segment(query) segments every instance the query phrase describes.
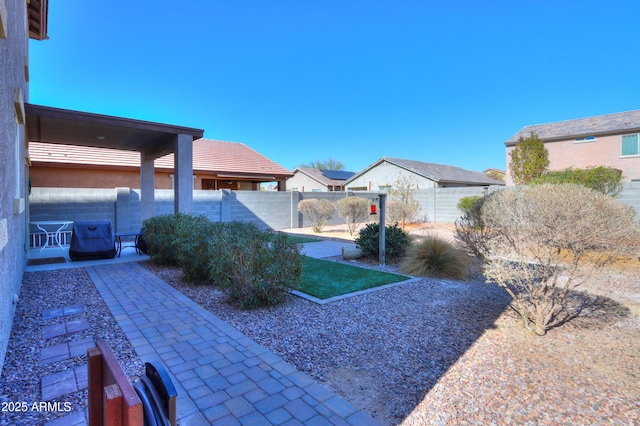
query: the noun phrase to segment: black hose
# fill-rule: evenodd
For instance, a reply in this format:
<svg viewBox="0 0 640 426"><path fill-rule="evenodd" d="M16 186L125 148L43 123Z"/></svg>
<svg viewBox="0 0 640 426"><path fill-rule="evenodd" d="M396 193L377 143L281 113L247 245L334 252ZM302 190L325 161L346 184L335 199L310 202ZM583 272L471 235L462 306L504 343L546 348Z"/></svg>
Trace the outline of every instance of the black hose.
<svg viewBox="0 0 640 426"><path fill-rule="evenodd" d="M143 406L144 420L144 426L158 426L156 419L156 416L154 412L153 404L146 392L145 386L142 383L138 382L133 385L133 386L141 400Z"/></svg>

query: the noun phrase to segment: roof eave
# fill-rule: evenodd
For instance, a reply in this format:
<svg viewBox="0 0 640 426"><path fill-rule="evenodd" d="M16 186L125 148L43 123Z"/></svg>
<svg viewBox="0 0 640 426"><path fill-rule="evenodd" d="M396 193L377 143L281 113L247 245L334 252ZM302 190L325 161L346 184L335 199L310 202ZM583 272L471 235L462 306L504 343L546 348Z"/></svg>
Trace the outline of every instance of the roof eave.
<svg viewBox="0 0 640 426"><path fill-rule="evenodd" d="M35 40L43 40L48 39L48 0L27 0L27 14L29 37Z"/></svg>

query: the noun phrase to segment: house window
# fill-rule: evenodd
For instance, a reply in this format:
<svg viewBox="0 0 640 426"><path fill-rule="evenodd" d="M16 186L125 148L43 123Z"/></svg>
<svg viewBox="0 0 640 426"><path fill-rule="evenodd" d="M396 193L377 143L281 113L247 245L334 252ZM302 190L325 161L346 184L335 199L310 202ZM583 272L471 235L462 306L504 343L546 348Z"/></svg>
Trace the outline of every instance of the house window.
<svg viewBox="0 0 640 426"><path fill-rule="evenodd" d="M391 190L392 186L393 185L378 185L379 191L387 191Z"/></svg>
<svg viewBox="0 0 640 426"><path fill-rule="evenodd" d="M594 136L587 136L586 137L576 138L574 143L596 142L596 137Z"/></svg>
<svg viewBox="0 0 640 426"><path fill-rule="evenodd" d="M621 156L638 156L640 153L640 134L633 134L631 135L623 135L621 141Z"/></svg>

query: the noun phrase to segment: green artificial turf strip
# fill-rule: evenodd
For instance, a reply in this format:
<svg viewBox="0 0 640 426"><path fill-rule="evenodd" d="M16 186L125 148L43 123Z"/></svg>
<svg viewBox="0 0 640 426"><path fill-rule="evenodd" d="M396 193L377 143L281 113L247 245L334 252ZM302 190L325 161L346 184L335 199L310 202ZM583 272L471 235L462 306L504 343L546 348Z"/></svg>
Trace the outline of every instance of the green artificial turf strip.
<svg viewBox="0 0 640 426"><path fill-rule="evenodd" d="M285 234L290 242L292 242L296 244L304 243L317 242L322 240L320 239L306 236L302 235L291 234L285 233Z"/></svg>
<svg viewBox="0 0 640 426"><path fill-rule="evenodd" d="M317 238L304 236L299 235L287 234L289 240L297 244L302 243L304 243L317 242L322 240Z"/></svg>
<svg viewBox="0 0 640 426"><path fill-rule="evenodd" d="M340 295L346 294L387 284L403 281L409 279L408 277L390 273L348 265L343 263L328 261L304 256L302 275L302 284L299 291L313 296L320 299L325 299Z"/></svg>

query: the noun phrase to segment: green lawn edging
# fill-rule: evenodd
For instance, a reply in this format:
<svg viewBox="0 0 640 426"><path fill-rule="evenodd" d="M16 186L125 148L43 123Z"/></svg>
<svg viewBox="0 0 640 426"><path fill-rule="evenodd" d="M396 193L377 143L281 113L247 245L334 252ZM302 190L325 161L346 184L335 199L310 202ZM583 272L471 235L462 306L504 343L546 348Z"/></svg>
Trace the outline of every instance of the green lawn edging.
<svg viewBox="0 0 640 426"><path fill-rule="evenodd" d="M322 300L384 285L410 280L412 277L350 265L343 263L330 261L304 256L302 272L302 284L298 291Z"/></svg>

